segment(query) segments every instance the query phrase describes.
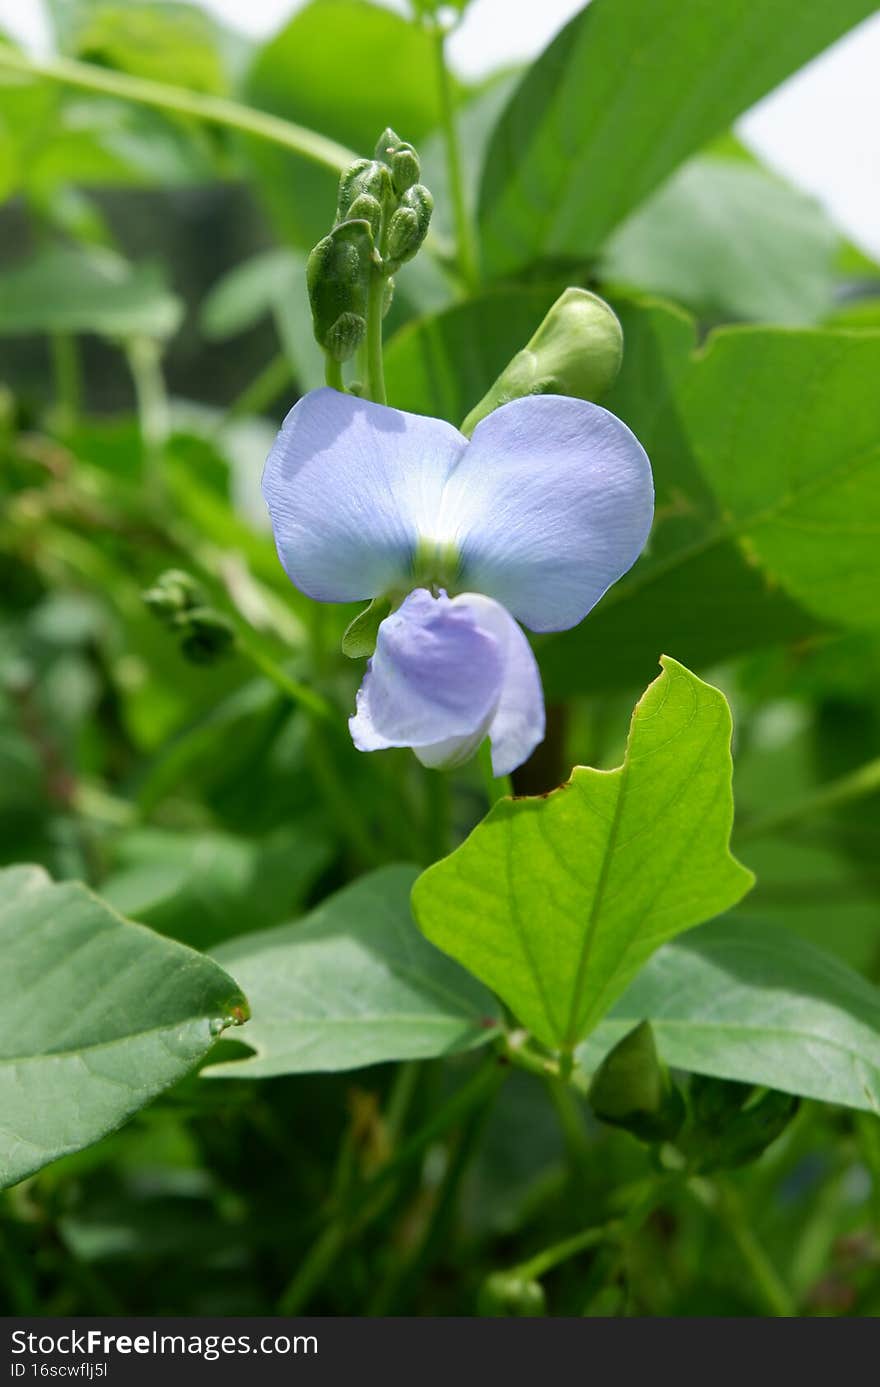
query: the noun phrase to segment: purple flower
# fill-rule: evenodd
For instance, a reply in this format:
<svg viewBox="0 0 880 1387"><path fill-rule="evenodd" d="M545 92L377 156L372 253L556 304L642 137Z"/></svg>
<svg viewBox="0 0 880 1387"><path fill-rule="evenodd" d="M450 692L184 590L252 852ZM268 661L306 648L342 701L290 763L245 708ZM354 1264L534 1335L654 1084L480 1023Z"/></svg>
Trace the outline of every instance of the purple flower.
<svg viewBox="0 0 880 1387"><path fill-rule="evenodd" d="M495 775L507 774L526 759L544 735L543 699L537 665L517 620L537 632L565 629L578 623L616 580L632 566L648 538L653 512L652 476L646 453L626 425L600 406L564 396L529 396L502 406L479 423L470 441L446 422L397 410L322 388L300 399L286 418L265 466L263 486L281 562L294 585L318 601L344 602L388 595L397 608L383 621L350 724L355 745L364 750L409 745L426 766L455 765L472 754L485 736L490 737Z"/></svg>

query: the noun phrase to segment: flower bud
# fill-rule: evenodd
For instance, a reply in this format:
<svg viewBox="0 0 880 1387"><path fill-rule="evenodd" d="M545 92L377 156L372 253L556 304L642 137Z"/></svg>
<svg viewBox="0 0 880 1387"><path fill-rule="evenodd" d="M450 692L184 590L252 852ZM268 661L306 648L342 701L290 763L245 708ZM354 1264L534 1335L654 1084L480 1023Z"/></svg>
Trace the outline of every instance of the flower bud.
<svg viewBox="0 0 880 1387"><path fill-rule="evenodd" d="M390 171L385 164L376 160L367 160L361 159L356 161L341 175L338 194L336 219L338 223L353 217L352 205L360 195L366 194L375 199L380 205L393 205L394 197Z"/></svg>
<svg viewBox="0 0 880 1387"><path fill-rule="evenodd" d="M581 288L570 287L556 300L527 346L515 356L480 402L468 415L462 426L462 432L469 436L481 419L503 404L531 394L557 394L594 401L609 389L619 372L623 351L623 335L619 321L610 306L597 296Z"/></svg>
<svg viewBox="0 0 880 1387"><path fill-rule="evenodd" d="M170 624L179 615L204 604L205 594L200 584L188 572L176 569L169 569L160 574L151 588L143 592L143 600L149 609L160 619Z"/></svg>
<svg viewBox="0 0 880 1387"><path fill-rule="evenodd" d="M420 160L412 145L402 145L391 157L391 175L395 192L400 196L419 181L421 170Z"/></svg>
<svg viewBox="0 0 880 1387"><path fill-rule="evenodd" d="M353 355L365 335L367 306L373 248L372 232L368 220L343 221L317 244L309 256L307 267L307 281L315 335L318 342L336 361L343 362Z"/></svg>
<svg viewBox="0 0 880 1387"><path fill-rule="evenodd" d="M588 1094L588 1100L595 1115L603 1122L623 1128L644 1141L654 1143L673 1139L681 1128L685 1115L684 1101L657 1054L653 1033L649 1022L643 1022L627 1034L607 1055L594 1076Z"/></svg>
<svg viewBox="0 0 880 1387"><path fill-rule="evenodd" d="M174 624L183 628L183 638L181 642L181 650L185 657L195 664L211 664L229 651L235 640L235 631L231 623L219 613L207 607L197 607L176 620Z"/></svg>
<svg viewBox="0 0 880 1387"><path fill-rule="evenodd" d="M386 127L378 139L374 152L374 158L389 165L394 153L405 144L391 127Z"/></svg>
<svg viewBox="0 0 880 1387"><path fill-rule="evenodd" d="M422 244L427 233L433 209L433 197L423 184L415 184L403 194L399 208L392 216L388 228L386 240L387 259L386 264L389 273L395 273L401 264L413 258Z"/></svg>
<svg viewBox="0 0 880 1387"><path fill-rule="evenodd" d="M524 1277L515 1271L494 1272L484 1281L478 1296L478 1312L483 1317L541 1317L546 1311L546 1300L543 1288L538 1281Z"/></svg>
<svg viewBox="0 0 880 1387"><path fill-rule="evenodd" d="M382 214L382 208L380 202L372 195L364 192L359 194L352 202L348 212L347 220L364 220L369 223L374 240L378 239L381 228Z"/></svg>
<svg viewBox="0 0 880 1387"><path fill-rule="evenodd" d="M779 1137L797 1112L799 1101L797 1097L774 1090L761 1090L747 1084L732 1082L695 1074L691 1079L689 1092L692 1117L688 1128L679 1144L693 1169L703 1173L745 1165L758 1158L769 1145Z"/></svg>

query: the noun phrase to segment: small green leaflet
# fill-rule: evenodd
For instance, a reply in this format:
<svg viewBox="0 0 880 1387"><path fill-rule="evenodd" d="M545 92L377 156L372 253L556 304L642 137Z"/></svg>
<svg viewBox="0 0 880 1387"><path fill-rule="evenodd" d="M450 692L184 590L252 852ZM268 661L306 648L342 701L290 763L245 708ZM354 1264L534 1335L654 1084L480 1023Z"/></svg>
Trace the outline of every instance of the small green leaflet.
<svg viewBox="0 0 880 1387"><path fill-rule="evenodd" d="M408 897L418 869L401 865L381 868L336 893L300 922L233 939L216 951L216 956L248 991L254 1018L235 1037L255 1049L254 1057L213 1065L206 1073L223 1077L262 1078L280 1074L344 1070L391 1060L433 1057L479 1046L496 1036L502 1019L497 1002L479 983L422 938L412 919Z"/></svg>
<svg viewBox="0 0 880 1387"><path fill-rule="evenodd" d="M53 884L39 867L15 867L0 871L0 953L4 962L4 990L0 1021L0 1186L14 1183L58 1157L95 1142L184 1075L205 1055L222 1029L246 1015L247 1003L233 981L213 961L144 927L126 921L78 883Z"/></svg>
<svg viewBox="0 0 880 1387"><path fill-rule="evenodd" d="M624 763L611 772L576 767L569 783L545 797L500 801L460 848L420 876L412 894L415 915L426 936L491 986L541 1042L568 1051L602 1018L654 950L667 939L730 908L749 890L753 876L730 855L728 843L732 819L730 713L723 695L665 656L660 677L647 690L634 711Z"/></svg>
<svg viewBox="0 0 880 1387"><path fill-rule="evenodd" d="M183 305L167 286L160 266L151 264L133 265L108 249L51 247L35 254L27 261L0 273L0 336L42 332L91 332L113 338L144 336L162 339L176 332L183 314Z"/></svg>

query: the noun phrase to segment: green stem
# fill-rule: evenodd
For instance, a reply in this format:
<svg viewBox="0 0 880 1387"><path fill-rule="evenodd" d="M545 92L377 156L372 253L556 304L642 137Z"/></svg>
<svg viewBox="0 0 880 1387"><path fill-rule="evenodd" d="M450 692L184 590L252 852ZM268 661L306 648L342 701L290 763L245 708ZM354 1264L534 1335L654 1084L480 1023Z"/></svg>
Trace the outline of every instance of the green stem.
<svg viewBox="0 0 880 1387"><path fill-rule="evenodd" d="M396 1155L334 1208L332 1220L312 1245L293 1280L283 1294L279 1303L279 1312L288 1315L299 1312L327 1275L344 1247L360 1234L386 1206L385 1201L375 1198L388 1182L454 1123L479 1105L488 1102L505 1077L505 1072L493 1054L491 1061L478 1070L417 1133L401 1146Z"/></svg>
<svg viewBox="0 0 880 1387"><path fill-rule="evenodd" d="M368 394L373 401L383 405L387 403L384 374L382 339L382 315L385 286L385 278L378 270L374 270L371 276L367 309L366 361L367 375L366 385Z"/></svg>
<svg viewBox="0 0 880 1387"><path fill-rule="evenodd" d="M737 833L737 842L763 836L783 830L805 818L830 810L880 791L880 758L876 758L856 770L828 783L807 795L792 807L757 818L745 824Z"/></svg>
<svg viewBox="0 0 880 1387"><path fill-rule="evenodd" d="M490 808L501 799L513 795L512 783L510 776L495 776L492 766L490 741L486 738L480 745L477 755L478 763L482 776Z"/></svg>
<svg viewBox="0 0 880 1387"><path fill-rule="evenodd" d="M161 364L161 347L154 339L136 336L126 343L125 352L134 387L148 483L156 493L161 490L163 452L170 430L169 406Z"/></svg>
<svg viewBox="0 0 880 1387"><path fill-rule="evenodd" d="M461 277L468 289L473 290L479 286L479 271L477 242L466 196L461 148L457 126L451 77L447 63L445 50L446 30L438 23L433 29L435 65L449 186L455 226L458 264Z"/></svg>
<svg viewBox="0 0 880 1387"><path fill-rule="evenodd" d="M737 1194L727 1183L716 1177L711 1182L705 1179L692 1180L688 1187L702 1205L714 1213L737 1248L768 1314L773 1317L797 1317L797 1309L787 1288L755 1235Z"/></svg>
<svg viewBox="0 0 880 1387"><path fill-rule="evenodd" d="M335 723L336 713L331 703L312 687L294 679L275 661L250 640L239 624L238 629L238 649L261 673L292 701L302 707L314 717L325 723Z"/></svg>
<svg viewBox="0 0 880 1387"><path fill-rule="evenodd" d="M449 850L449 831L450 787L448 775L442 771L426 769L424 774L425 796L425 860L429 865L446 855Z"/></svg>
<svg viewBox="0 0 880 1387"><path fill-rule="evenodd" d="M344 392L344 386L342 370L342 364L328 353L325 356L325 378L326 384L340 392Z"/></svg>
<svg viewBox="0 0 880 1387"><path fill-rule="evenodd" d="M80 410L81 385L78 350L75 338L69 333L56 332L51 335L50 341L57 409L57 426L60 433L69 434L75 428Z"/></svg>
<svg viewBox="0 0 880 1387"><path fill-rule="evenodd" d="M224 98L220 98L65 58L38 59L8 47L0 49L0 69L14 70L85 90L93 91L157 108L174 114L189 116L258 137L287 148L316 164L338 173L349 166L356 156L344 146L304 127Z"/></svg>
<svg viewBox="0 0 880 1387"><path fill-rule="evenodd" d="M316 690L294 679L256 645L243 630L240 623L236 623L238 636L238 650L267 678L293 702L302 707L310 719L311 727L308 748L313 770L329 809L346 836L353 852L362 866L371 867L379 860L380 854L337 768L335 758L326 738L327 725L335 725L337 718L333 705Z"/></svg>
<svg viewBox="0 0 880 1387"><path fill-rule="evenodd" d="M267 411L277 397L291 382L293 375L289 361L283 353L277 353L259 373L229 405L225 415L225 421L251 415L258 415Z"/></svg>

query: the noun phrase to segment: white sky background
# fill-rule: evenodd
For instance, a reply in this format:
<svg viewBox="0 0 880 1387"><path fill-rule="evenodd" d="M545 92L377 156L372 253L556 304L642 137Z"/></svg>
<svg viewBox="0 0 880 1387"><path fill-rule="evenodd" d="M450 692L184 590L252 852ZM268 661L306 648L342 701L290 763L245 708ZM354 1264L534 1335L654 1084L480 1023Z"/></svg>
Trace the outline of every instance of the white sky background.
<svg viewBox="0 0 880 1387"><path fill-rule="evenodd" d="M841 228L864 249L880 259L880 13L855 30L750 111L739 123L739 134L770 165L821 200ZM579 9L584 0L475 0L450 45L452 62L464 77L479 77L500 66L535 57L565 21ZM202 7L254 39L268 38L304 0L198 0ZM48 30L40 0L0 0L0 26L40 52L48 47ZM391 8L406 11L405 0L381 0Z"/></svg>

